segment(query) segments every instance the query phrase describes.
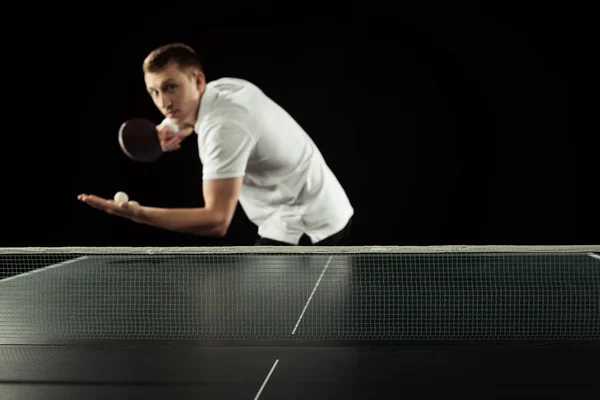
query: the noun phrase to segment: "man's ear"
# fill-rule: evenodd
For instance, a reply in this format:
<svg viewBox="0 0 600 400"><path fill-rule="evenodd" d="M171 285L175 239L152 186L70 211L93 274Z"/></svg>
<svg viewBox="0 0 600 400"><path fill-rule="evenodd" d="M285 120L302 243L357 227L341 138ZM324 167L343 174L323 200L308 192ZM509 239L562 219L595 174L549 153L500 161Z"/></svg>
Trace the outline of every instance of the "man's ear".
<svg viewBox="0 0 600 400"><path fill-rule="evenodd" d="M199 91L203 91L203 89L206 83L204 73L201 71L197 71L195 74L195 82L197 87Z"/></svg>

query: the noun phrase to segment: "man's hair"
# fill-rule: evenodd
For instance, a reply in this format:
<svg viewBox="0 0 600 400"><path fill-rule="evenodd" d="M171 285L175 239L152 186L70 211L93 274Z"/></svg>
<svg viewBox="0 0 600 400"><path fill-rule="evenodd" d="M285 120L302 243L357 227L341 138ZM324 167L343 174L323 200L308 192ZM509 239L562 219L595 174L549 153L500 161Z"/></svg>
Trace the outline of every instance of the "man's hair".
<svg viewBox="0 0 600 400"><path fill-rule="evenodd" d="M150 52L143 62L143 69L144 73L153 72L158 72L166 68L169 64L176 63L181 69L185 70L189 68L194 68L204 72L202 63L194 49L187 45L182 43L171 43L157 48Z"/></svg>

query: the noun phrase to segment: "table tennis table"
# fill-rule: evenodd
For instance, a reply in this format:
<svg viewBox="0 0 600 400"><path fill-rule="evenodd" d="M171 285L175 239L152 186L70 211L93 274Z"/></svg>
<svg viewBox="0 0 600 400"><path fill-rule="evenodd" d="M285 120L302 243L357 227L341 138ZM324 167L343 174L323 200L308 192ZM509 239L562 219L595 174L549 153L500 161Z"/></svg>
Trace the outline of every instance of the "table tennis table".
<svg viewBox="0 0 600 400"><path fill-rule="evenodd" d="M458 246L400 247L373 246L344 248L255 247L209 248L0 248L0 399L255 399L348 399L457 397L464 398L594 398L600 385L600 246L515 247Z"/></svg>

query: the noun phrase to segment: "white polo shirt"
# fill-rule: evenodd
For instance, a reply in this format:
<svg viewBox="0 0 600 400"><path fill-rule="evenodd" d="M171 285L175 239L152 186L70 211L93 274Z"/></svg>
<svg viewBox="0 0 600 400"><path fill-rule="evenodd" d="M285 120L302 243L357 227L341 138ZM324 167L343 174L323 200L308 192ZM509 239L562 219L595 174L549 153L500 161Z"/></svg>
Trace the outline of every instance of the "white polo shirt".
<svg viewBox="0 0 600 400"><path fill-rule="evenodd" d="M250 220L257 225L259 236L297 245L304 233L315 243L343 229L354 212L346 193L326 163L315 143L291 116L257 87L248 81L232 78L223 78L208 83L202 98L198 117L195 125L204 180L243 177L243 185L239 199L240 204Z"/></svg>

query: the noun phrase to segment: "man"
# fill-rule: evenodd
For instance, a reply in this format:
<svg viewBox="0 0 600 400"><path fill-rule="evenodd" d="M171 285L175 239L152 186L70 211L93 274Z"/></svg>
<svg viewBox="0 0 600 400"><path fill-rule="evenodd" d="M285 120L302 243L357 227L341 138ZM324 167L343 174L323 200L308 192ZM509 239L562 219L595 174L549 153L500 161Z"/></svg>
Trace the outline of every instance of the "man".
<svg viewBox="0 0 600 400"><path fill-rule="evenodd" d="M176 43L160 47L149 54L143 62L144 79L149 94L163 115L179 126L180 132L177 137L170 137L168 125L157 125L157 131L164 151L178 150L181 142L193 132L197 132L199 153L203 168L203 192L205 206L201 208L159 208L141 205L133 200L122 204L93 195L80 194L78 200L113 215L124 217L136 222L169 230L202 236L223 237L229 228L238 200L250 220L258 226L258 245L345 245L354 211L346 194L312 140L290 115L254 85L244 80L225 78L207 83L201 63L193 49L186 45Z"/></svg>

